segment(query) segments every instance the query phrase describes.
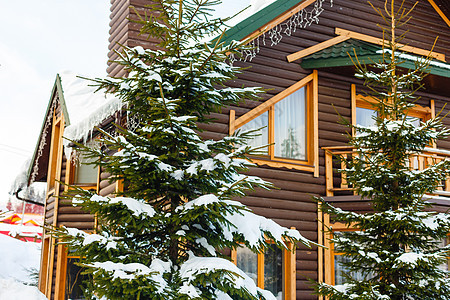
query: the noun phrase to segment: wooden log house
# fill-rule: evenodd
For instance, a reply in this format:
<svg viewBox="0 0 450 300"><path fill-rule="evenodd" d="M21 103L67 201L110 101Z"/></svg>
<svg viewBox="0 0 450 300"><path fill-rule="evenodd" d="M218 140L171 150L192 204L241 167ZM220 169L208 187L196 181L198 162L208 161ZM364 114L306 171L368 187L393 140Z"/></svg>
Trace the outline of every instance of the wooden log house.
<svg viewBox="0 0 450 300"><path fill-rule="evenodd" d="M213 115L216 122L203 126L205 139L219 139L240 129L267 126L260 138L252 143L274 143L263 156L253 158L258 166L250 169L248 173L272 182L278 189L270 191L257 190L240 200L255 212L271 219L284 226L297 228L304 236L315 242L329 246L322 228L330 223L329 217L320 214L312 196L321 196L343 208L363 212L370 211L370 203L354 194L337 169L341 167L333 157L343 154L349 157L354 153L347 145L348 128L338 123L340 116L355 124L369 122L373 112L364 97L363 83L354 77L355 69L347 53L356 53L361 62L368 64L378 59L383 40L377 24L383 22L365 0L276 0L270 5L248 17L227 31L225 40L241 40L248 37L255 50L247 51L233 64L247 68L230 86L259 86L268 90L260 101L249 101L225 108ZM64 76L57 76L29 174L29 181L47 181L48 187L45 209L45 223L50 225L73 227L89 231L96 227L94 216L82 212L67 200L58 199L58 195L66 188L59 181L97 190L102 196L109 195L121 188L118 183L109 183L107 174L98 170L88 169L67 159L64 152L62 136L78 124L73 121L70 100L66 93L74 87L65 88ZM410 116L418 121L432 117L441 110L444 115L449 111L450 89L450 6L447 0L419 0L407 28L403 50L411 56L420 57L428 55L436 37L440 36L431 54L435 61L425 82L425 89L417 93L421 96ZM333 251L315 247L309 248L299 245L294 255L280 254L280 262L277 268L264 263L264 254L252 256L244 251L233 251L229 254L238 263L246 259L247 265L254 264L258 285L264 286L267 270L272 270L279 283L274 291L286 299L319 299L314 294L309 279L333 284L341 281L339 270L335 270ZM39 288L50 299L82 299L76 280L79 270L73 263L77 258L71 256L46 233L43 244ZM119 50L118 42L128 46L155 47L157 42L138 35L139 27L128 20L137 18L133 7L140 13L145 11L146 0L111 0L110 59L116 58L114 50ZM419 169L449 157L450 140L442 140L422 154L411 158L411 167ZM450 178L433 196L434 210L447 211L450 206ZM105 128L120 117L120 112L105 109L95 100L92 105L103 113L110 112L95 124ZM110 76L121 76L125 72L117 65L110 63L107 70ZM384 6L384 0L372 0L375 6ZM413 61L406 61L402 67L413 68ZM410 7L417 1L406 0L406 5ZM450 119L446 118L443 123L450 128Z"/></svg>

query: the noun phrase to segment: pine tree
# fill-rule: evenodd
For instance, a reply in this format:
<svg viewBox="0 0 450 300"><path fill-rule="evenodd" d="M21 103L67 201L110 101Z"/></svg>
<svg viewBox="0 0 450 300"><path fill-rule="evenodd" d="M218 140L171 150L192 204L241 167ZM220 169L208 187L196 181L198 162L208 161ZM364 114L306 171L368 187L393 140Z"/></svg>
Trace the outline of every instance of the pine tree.
<svg viewBox="0 0 450 300"><path fill-rule="evenodd" d="M370 69L357 63L357 77L363 79L371 97L378 99L374 107L377 112L375 119L376 126L371 127L357 126L353 128L358 134L350 140L350 144L356 148L356 154L343 172L359 196L372 200L373 213L361 214L345 211L323 203L322 208L324 212L329 213L335 222L343 222L349 227L354 226L358 231L341 232L332 239L336 251L344 254L349 260L342 264L351 272L358 272L364 278L358 281L348 275L346 284L335 286L320 283L317 288L321 295L334 299L450 299L450 283L447 272L438 267L447 262L449 247L439 247L439 242L447 237L450 229L450 215L425 210L432 206L426 200L426 194L432 194L449 174L450 161L437 162L421 171L411 169L409 163L411 155L419 154L438 139L448 135L448 130L441 125L441 118L435 118L422 122L416 127L407 116L418 99L414 92L422 86L421 81L426 75L426 71L431 62L430 58L416 60L416 68L407 72L398 70L404 60L413 58L402 54L399 42L404 35L396 36L397 29L408 20L412 10L404 9L404 1L396 8L394 0L386 1L385 8L376 10L386 22L386 26L381 26L387 43L383 50L383 59Z"/></svg>
<svg viewBox="0 0 450 300"><path fill-rule="evenodd" d="M224 249L245 245L255 252L265 250L269 245L266 238L281 248L287 248L290 243L309 243L297 231L281 227L271 220L255 215L246 207L234 199L248 189L271 187L270 183L256 177L240 175L250 165L246 157L253 150L245 144L253 133L238 134L215 141L201 139L199 124L211 122L210 114L225 105L248 99L255 99L261 90L257 88L233 88L225 86L225 82L233 79L241 69L226 64L227 54L235 52L242 44L236 42L226 45L217 40L211 45L201 41L212 35L220 35L225 20L211 18L208 14L214 5L220 2L215 0L160 0L151 8L159 13L141 19L143 33L161 40L160 47L163 51L145 50L141 47L125 48L119 61L129 73L126 78L95 79L100 88L113 93L123 101L129 120L136 120L136 128L117 125L118 136L102 131L101 147L80 147L80 151L104 171L112 174L112 181L123 181L124 191L111 198L72 187L73 202L97 216L99 226L95 235L69 228L57 229L57 234L74 255L80 256L87 273L94 278L88 285L87 294L98 298L117 299L275 299L271 293L257 288L253 280L235 266L224 253Z"/></svg>

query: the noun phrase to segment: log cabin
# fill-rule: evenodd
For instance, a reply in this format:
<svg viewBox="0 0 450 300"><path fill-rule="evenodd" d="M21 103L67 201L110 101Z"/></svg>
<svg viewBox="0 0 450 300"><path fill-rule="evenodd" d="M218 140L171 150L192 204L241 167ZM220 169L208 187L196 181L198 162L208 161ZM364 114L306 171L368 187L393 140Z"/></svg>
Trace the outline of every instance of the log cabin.
<svg viewBox="0 0 450 300"><path fill-rule="evenodd" d="M243 249L229 252L232 259L247 272L254 272L258 285L269 289L282 299L316 300L310 280L332 284L342 282L342 271L334 262L340 259L329 244L324 227L330 225L330 217L319 212L313 196L320 196L342 208L363 213L370 210L370 202L354 194L338 170L341 167L335 157L339 155L352 155L353 149L347 146L349 129L338 122L341 117L353 124L369 124L373 112L365 99L363 82L354 77L355 69L348 53L356 53L361 62L368 64L377 60L383 43L381 30L376 26L383 21L365 0L277 0L241 21L226 32L224 41L248 39L254 50L242 52L242 57L229 57L233 64L247 69L228 85L233 86L259 86L268 90L259 101L251 101L223 108L213 115L215 122L202 126L204 139L220 139L238 130L267 126L253 144L274 143L263 156L252 158L257 165L247 172L272 182L278 189L270 191L256 190L240 200L255 212L269 218L286 227L295 227L307 238L320 244L325 244L328 248L298 246L294 254L272 253L250 254ZM95 125L108 130L113 122L120 122L123 118L116 100L89 92L84 83L69 74L61 74L57 76L29 172L29 183L38 181L47 182L48 187L45 205L45 224L72 227L88 231L97 227L94 216L82 212L69 201L57 198L66 188L62 182L96 190L101 196L112 195L122 186L108 181L109 174L82 164L83 158L75 160L68 159L70 148L62 137L71 132L71 137L87 143L95 134ZM406 27L403 51L414 57L432 56L435 62L430 68L430 75L424 80L425 88L417 93L420 97L410 115L418 121L430 118L440 111L444 114L449 113L450 88L450 4L445 0L419 0ZM47 233L43 239L39 288L50 299L84 299L79 287L80 269L75 263L78 258L72 256ZM110 44L109 61L116 59L115 50L120 51L119 43L131 47L155 48L158 41L139 35L139 26L129 20L137 19L136 12L145 13L147 0L111 0ZM413 168L420 169L450 156L450 140L440 140L423 154L411 158ZM450 179L432 196L433 209L445 213L450 206ZM118 65L110 62L107 69L109 76L123 76L126 72ZM404 61L403 68L414 68L413 61ZM373 0L374 6L384 6L384 0ZM406 6L411 7L417 1L406 0ZM450 118L444 118L444 124L450 128ZM345 230L337 225L332 230ZM430 51L437 36L435 47Z"/></svg>

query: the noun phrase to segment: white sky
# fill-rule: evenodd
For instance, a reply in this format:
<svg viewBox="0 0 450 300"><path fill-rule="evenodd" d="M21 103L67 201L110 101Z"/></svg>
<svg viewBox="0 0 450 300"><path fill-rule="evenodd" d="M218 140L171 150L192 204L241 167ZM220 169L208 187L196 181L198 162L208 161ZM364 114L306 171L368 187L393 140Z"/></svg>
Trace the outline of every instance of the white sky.
<svg viewBox="0 0 450 300"><path fill-rule="evenodd" d="M25 160L31 156L36 144L57 72L67 70L90 76L105 76L108 47L109 15L110 0L26 0L22 1L0 0L0 164L0 203L6 203L11 183L19 172ZM217 10L221 16L227 16L239 11L249 4L251 0L223 0L223 4Z"/></svg>

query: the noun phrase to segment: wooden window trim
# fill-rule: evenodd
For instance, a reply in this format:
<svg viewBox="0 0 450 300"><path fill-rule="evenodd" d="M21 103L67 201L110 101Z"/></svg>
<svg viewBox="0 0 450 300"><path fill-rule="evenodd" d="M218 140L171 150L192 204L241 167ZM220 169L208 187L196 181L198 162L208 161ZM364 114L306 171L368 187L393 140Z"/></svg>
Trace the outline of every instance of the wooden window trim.
<svg viewBox="0 0 450 300"><path fill-rule="evenodd" d="M60 172L59 170L61 165L62 151L62 137L64 129L64 120L62 116L57 118L54 114L53 117L51 138L50 151L50 158L48 163L48 167L49 173L47 184L47 195L51 194L58 190L58 183Z"/></svg>
<svg viewBox="0 0 450 300"><path fill-rule="evenodd" d="M315 177L319 177L319 162L318 139L318 73L315 69L314 72L271 98L240 117L236 119L234 110L230 110L229 135L233 134L235 130L266 112L269 112L269 123L268 134L269 144L273 144L275 140L274 131L274 108L275 104L281 101L290 95L303 87L307 86L307 94L306 107L307 115L306 119L307 125L307 159L306 161L274 157L274 145L269 145L269 156L252 158L253 162L259 165L267 165L273 167L279 168L283 167L291 169L295 169L313 172Z"/></svg>
<svg viewBox="0 0 450 300"><path fill-rule="evenodd" d="M356 124L356 107L374 110L374 105L379 102L376 98L359 94L356 93L356 88L355 84L351 84L351 114L352 112L351 119L352 125L355 126ZM435 117L435 104L434 100L430 100L430 107L424 107L416 104L409 110L407 115L412 117L416 117L425 121L429 120ZM436 143L430 145L431 148L436 148ZM353 129L353 136L355 135L355 131Z"/></svg>
<svg viewBox="0 0 450 300"><path fill-rule="evenodd" d="M47 285L48 279L49 265L49 261L51 238L50 236L45 236L42 241L41 261L40 264L39 285L38 283L39 289L42 293L46 294Z"/></svg>
<svg viewBox="0 0 450 300"><path fill-rule="evenodd" d="M290 250L284 249L282 251L283 257L284 257L282 270L283 274L284 282L283 281L284 289L284 300L296 300L296 249L295 245L289 242L285 242ZM258 253L257 262L257 286L264 289L264 253ZM237 250L232 248L231 253L231 260L236 266L237 262ZM291 227L291 229L295 229L295 227Z"/></svg>
<svg viewBox="0 0 450 300"><path fill-rule="evenodd" d="M55 300L64 300L65 298L66 272L67 274L67 261L68 257L67 248L64 244L58 244L58 248L57 267L56 271L55 294Z"/></svg>
<svg viewBox="0 0 450 300"><path fill-rule="evenodd" d="M46 203L50 196L51 197L55 197L53 211L53 221L51 225L56 227L58 223L59 201L61 172L62 168L63 148L62 137L64 132L65 120L63 114L56 115L54 110L53 115L49 162L48 167L49 173L47 179L47 192ZM49 298L51 297L53 282L53 277L55 261L55 239L51 234L48 238L48 248L47 252L41 261L43 265L46 265L46 269L41 272L42 278L40 287L42 288L42 292ZM46 234L44 231L44 237Z"/></svg>

